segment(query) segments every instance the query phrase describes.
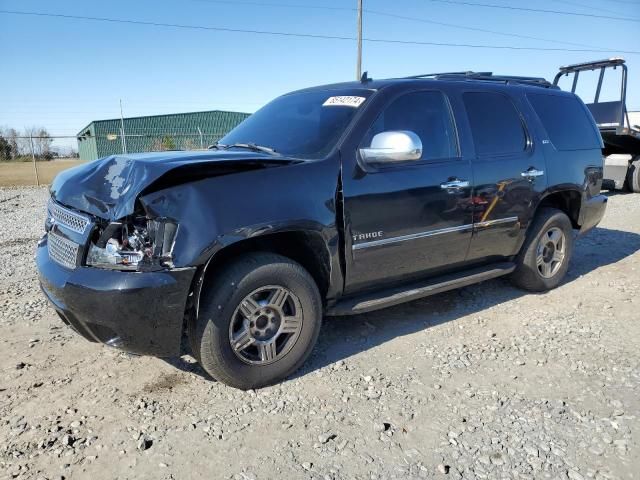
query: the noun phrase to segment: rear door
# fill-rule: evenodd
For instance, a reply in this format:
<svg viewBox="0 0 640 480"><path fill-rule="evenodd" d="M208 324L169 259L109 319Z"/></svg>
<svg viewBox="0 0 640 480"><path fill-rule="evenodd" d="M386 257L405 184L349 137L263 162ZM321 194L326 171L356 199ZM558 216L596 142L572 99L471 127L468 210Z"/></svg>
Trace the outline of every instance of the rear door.
<svg viewBox="0 0 640 480"><path fill-rule="evenodd" d="M447 95L442 90L420 90L408 91L405 87L402 92L385 95L366 132L358 138L351 148L343 150L343 182L347 245L346 257L347 265L346 293L406 280L448 268L464 261L471 237L472 221L469 205L472 180L470 163L460 155L455 124ZM420 137L424 150L420 160L378 168L368 168L358 156L358 148L369 147L373 136L382 132L400 130L411 131Z"/></svg>
<svg viewBox="0 0 640 480"><path fill-rule="evenodd" d="M546 168L544 154L535 144L533 131L527 127L527 116L529 112L518 95L510 95L501 90L463 91L462 98L476 154L472 162L475 185L473 194L474 214L474 231L467 260L494 260L517 253L524 238L524 233L537 198L546 188Z"/></svg>

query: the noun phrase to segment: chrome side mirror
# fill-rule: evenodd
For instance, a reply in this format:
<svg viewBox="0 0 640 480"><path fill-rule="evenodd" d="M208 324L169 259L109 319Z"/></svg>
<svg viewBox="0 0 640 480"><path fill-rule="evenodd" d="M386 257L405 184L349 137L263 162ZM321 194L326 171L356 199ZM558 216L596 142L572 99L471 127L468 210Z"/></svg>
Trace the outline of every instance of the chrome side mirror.
<svg viewBox="0 0 640 480"><path fill-rule="evenodd" d="M414 132L402 130L404 131L388 131L377 134L373 137L370 147L359 149L361 157L366 163L379 164L389 164L397 162L412 161L419 160L422 155L422 143L420 138Z"/></svg>

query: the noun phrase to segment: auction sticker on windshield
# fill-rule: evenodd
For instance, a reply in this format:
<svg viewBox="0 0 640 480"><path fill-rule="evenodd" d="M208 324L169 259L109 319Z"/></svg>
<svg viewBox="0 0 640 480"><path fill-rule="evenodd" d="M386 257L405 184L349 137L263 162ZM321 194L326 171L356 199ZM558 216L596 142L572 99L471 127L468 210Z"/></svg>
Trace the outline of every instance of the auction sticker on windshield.
<svg viewBox="0 0 640 480"><path fill-rule="evenodd" d="M323 104L323 106L348 106L356 108L360 106L365 100L365 97L355 96L332 96L327 99Z"/></svg>

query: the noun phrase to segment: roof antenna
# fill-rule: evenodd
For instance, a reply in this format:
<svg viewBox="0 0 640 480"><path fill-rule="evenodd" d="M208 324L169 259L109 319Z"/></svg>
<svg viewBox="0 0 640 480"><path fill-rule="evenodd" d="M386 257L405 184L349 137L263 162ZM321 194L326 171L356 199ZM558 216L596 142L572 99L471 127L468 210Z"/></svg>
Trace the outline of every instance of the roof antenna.
<svg viewBox="0 0 640 480"><path fill-rule="evenodd" d="M366 70L362 75L360 79L361 84L362 83L366 83L373 80L369 77L368 78L368 73Z"/></svg>

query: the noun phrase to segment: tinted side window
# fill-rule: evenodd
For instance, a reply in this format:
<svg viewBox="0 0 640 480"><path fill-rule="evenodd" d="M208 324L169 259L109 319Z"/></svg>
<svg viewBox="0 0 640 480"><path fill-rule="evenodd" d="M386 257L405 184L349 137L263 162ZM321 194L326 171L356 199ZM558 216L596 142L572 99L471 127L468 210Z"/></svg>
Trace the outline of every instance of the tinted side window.
<svg viewBox="0 0 640 480"><path fill-rule="evenodd" d="M526 136L520 115L510 99L503 94L490 92L467 92L462 95L472 131L477 156L500 155L512 154L524 151L526 147Z"/></svg>
<svg viewBox="0 0 640 480"><path fill-rule="evenodd" d="M551 141L557 150L601 149L600 139L591 120L583 107L575 97L544 94L527 94L528 98L548 134Z"/></svg>
<svg viewBox="0 0 640 480"><path fill-rule="evenodd" d="M409 130L418 135L422 141L423 149L421 160L430 160L457 157L458 153L455 129L448 103L443 93L434 91L406 93L394 100L378 117L366 135L362 145L368 147L376 134L386 131L399 130Z"/></svg>

